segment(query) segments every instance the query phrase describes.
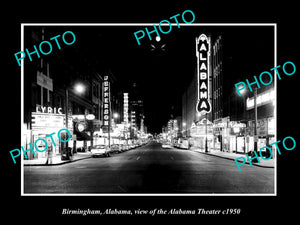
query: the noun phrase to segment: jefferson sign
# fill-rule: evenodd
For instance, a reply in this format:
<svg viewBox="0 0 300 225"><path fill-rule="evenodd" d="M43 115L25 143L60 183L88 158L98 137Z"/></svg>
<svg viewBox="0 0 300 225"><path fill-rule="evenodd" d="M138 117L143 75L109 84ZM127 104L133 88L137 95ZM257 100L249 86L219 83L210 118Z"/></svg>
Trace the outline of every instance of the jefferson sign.
<svg viewBox="0 0 300 225"><path fill-rule="evenodd" d="M108 76L104 76L103 89L103 125L108 128L110 121L110 86L108 78Z"/></svg>

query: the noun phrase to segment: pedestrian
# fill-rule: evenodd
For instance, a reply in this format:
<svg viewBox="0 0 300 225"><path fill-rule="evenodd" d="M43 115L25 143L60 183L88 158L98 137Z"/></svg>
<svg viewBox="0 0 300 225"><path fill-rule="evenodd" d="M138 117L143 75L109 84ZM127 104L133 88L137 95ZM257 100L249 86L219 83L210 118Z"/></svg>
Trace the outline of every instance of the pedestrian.
<svg viewBox="0 0 300 225"><path fill-rule="evenodd" d="M49 139L48 141L47 155L47 159L45 164L52 164L53 151L53 147L51 142L50 141Z"/></svg>

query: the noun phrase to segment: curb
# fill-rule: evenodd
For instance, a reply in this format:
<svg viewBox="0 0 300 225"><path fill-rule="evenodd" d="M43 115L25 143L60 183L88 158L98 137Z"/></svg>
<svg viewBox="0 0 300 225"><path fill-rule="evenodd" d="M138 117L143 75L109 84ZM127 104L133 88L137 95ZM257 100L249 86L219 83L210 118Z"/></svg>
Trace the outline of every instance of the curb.
<svg viewBox="0 0 300 225"><path fill-rule="evenodd" d="M213 156L229 160L235 161L235 159L230 158L222 156L212 154L208 153L201 152L193 150L190 151L192 151L207 155ZM259 167L268 168L274 168L276 167L272 166L261 165L253 162L252 165ZM245 163L250 165L250 163L246 161L247 162Z"/></svg>
<svg viewBox="0 0 300 225"><path fill-rule="evenodd" d="M87 157L76 159L62 162L54 164L23 164L23 166L56 166L65 164L74 162L85 159L90 158L91 158L91 156L87 156Z"/></svg>
<svg viewBox="0 0 300 225"><path fill-rule="evenodd" d="M25 166L56 166L65 164L70 163L81 160L89 158L92 158L92 155L89 156L77 159L66 161L54 164L22 164ZM130 150L124 151L126 152L131 150L133 149L128 149ZM141 145L140 147L142 147ZM113 154L115 154L114 152ZM118 154L120 154L119 152Z"/></svg>

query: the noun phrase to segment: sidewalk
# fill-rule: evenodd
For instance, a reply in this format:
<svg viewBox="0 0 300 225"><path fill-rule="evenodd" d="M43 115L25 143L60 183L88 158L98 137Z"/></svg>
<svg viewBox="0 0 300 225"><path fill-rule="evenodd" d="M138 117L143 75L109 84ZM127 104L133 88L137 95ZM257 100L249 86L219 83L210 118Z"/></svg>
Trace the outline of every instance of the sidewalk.
<svg viewBox="0 0 300 225"><path fill-rule="evenodd" d="M29 160L25 159L23 159L23 162L24 166L49 166L60 165L72 162L92 157L90 152L76 152L71 158L70 156L70 160L61 160L61 156L60 154L52 157L52 164L45 164L47 159L48 158L41 158Z"/></svg>
<svg viewBox="0 0 300 225"><path fill-rule="evenodd" d="M214 156L231 160L235 161L234 160L237 158L241 157L245 157L246 159L246 164L250 164L249 163L244 153L235 153L225 152L218 150L214 150L210 149L210 151L206 153L204 150L195 147L191 147L190 150L195 151L200 153ZM260 158L259 159L260 163L256 163L252 161L251 162L253 166L263 167L268 168L274 168L275 166L275 159L264 160ZM240 159L239 162L242 162L242 159Z"/></svg>

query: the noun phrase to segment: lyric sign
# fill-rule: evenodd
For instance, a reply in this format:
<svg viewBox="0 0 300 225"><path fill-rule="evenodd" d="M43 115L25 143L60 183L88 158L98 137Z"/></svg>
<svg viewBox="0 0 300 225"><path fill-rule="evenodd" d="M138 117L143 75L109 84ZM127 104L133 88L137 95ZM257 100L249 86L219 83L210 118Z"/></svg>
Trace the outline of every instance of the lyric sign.
<svg viewBox="0 0 300 225"><path fill-rule="evenodd" d="M104 76L103 89L103 126L108 128L110 121L110 87L109 78L108 76Z"/></svg>
<svg viewBox="0 0 300 225"><path fill-rule="evenodd" d="M209 100L209 67L210 45L210 41L206 35L205 34L201 34L198 39L196 37L196 45L197 67L197 80L198 86L197 84L198 99L196 107L196 111L200 113L202 112L209 113L211 110L211 106Z"/></svg>

